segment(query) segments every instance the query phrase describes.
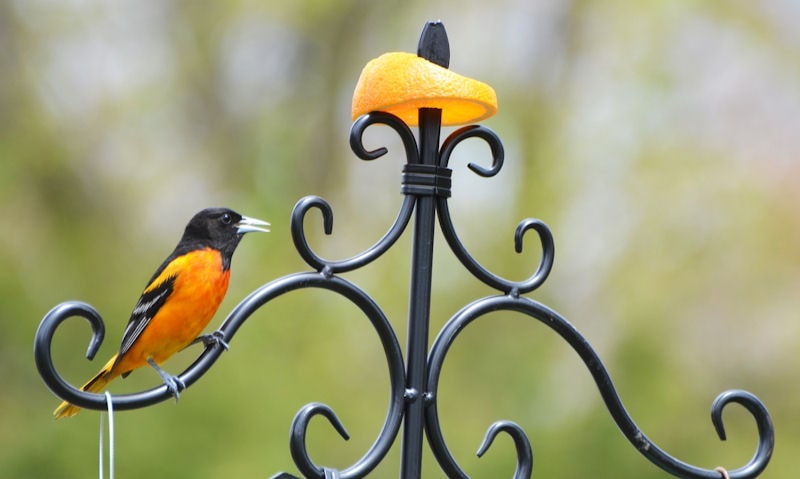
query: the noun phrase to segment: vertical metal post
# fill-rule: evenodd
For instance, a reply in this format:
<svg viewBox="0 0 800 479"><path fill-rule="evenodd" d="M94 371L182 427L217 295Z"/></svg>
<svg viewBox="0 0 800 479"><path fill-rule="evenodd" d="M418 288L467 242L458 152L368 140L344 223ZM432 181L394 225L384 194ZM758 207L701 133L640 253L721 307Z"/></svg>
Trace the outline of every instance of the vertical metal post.
<svg viewBox="0 0 800 479"><path fill-rule="evenodd" d="M433 195L419 196L416 203L411 272L407 353L407 401L403 434L401 478L420 478L424 416L423 389L426 382L426 362L428 343L429 320L432 274L433 240L435 220L435 199ZM441 110L423 108L420 112L421 160L423 165L435 165L438 150L438 138L441 116Z"/></svg>
<svg viewBox="0 0 800 479"><path fill-rule="evenodd" d="M406 405L401 452L401 463L400 478L421 478L421 463L424 426L424 388L427 381L426 372L431 291L436 199L432 192L417 196L412 248L407 350L407 366ZM439 142L441 126L441 109L423 108L419 110L419 134L420 164L434 169L438 164ZM447 68L449 62L449 46L443 24L430 21L422 32L418 48L418 55Z"/></svg>

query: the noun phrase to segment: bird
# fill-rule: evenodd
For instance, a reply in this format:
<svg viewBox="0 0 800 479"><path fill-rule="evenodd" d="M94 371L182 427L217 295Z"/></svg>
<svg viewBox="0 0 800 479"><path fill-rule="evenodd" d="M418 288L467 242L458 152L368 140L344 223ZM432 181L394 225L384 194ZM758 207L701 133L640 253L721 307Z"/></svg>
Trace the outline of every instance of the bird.
<svg viewBox="0 0 800 479"><path fill-rule="evenodd" d="M176 247L155 271L133 309L123 334L119 350L98 373L82 386L83 391L97 393L103 391L108 383L120 376L125 377L135 369L148 365L156 371L176 399L185 386L180 379L167 373L159 365L175 353L194 343L201 341L208 345L219 341L227 350L227 345L219 335L200 335L216 312L228 289L232 256L244 234L252 232L269 232L269 222L243 216L228 208L207 208L195 214L188 223ZM57 419L76 415L80 408L65 401L52 412Z"/></svg>

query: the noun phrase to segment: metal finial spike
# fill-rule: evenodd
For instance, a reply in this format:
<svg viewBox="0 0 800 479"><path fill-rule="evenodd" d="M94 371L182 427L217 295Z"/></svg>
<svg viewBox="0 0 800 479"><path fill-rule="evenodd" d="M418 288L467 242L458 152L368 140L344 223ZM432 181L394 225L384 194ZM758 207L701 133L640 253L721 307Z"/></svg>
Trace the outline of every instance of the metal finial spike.
<svg viewBox="0 0 800 479"><path fill-rule="evenodd" d="M420 37L417 54L421 57L445 68L449 68L450 58L450 49L447 34L444 25L441 21L428 21L424 27Z"/></svg>

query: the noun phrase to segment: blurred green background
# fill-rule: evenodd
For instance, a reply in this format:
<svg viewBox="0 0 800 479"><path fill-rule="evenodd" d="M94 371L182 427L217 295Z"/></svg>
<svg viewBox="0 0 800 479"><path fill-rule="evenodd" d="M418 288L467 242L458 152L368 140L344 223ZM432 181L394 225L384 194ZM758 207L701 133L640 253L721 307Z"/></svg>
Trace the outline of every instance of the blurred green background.
<svg viewBox="0 0 800 479"><path fill-rule="evenodd" d="M491 84L498 93L500 113L484 123L500 135L506 150L506 166L495 179L479 179L464 166L489 161L487 147L479 141L465 143L455 153L452 214L464 243L485 266L512 279L527 278L539 260L533 235L520 256L513 252L513 230L520 219L533 215L547 222L556 237L556 262L551 278L531 296L560 312L584 333L606 363L627 408L644 433L669 453L696 466L737 468L755 452L756 426L743 408L733 405L724 411L729 441L717 440L708 413L713 398L725 389L744 388L760 396L772 414L778 439L773 460L762 478L794 477L800 465L800 358L800 6L792 1L673 2L517 0L352 1L114 2L21 0L0 3L0 378L0 478L86 478L97 474L98 413L88 412L56 423L50 413L59 401L43 385L33 365L32 338L42 315L61 301L79 299L94 305L107 321L107 340L94 363L83 359L90 329L77 318L64 324L55 340L56 365L75 384L83 383L116 349L130 310L151 273L176 242L188 217L205 206L224 205L273 223L273 233L246 237L235 256L230 291L212 327L255 287L289 273L308 270L292 247L287 224L293 204L307 194L323 195L335 209L334 233L326 238L315 211L306 221L315 249L334 259L360 252L383 234L398 210L402 147L389 129L374 126L365 135L368 147L389 146L390 155L374 162L358 161L348 147L350 98L365 62L387 51L414 51L425 20L443 19L451 44L451 69ZM116 477L267 477L281 470L295 471L288 449L288 426L299 407L314 400L331 405L353 436L345 443L321 418L310 425L309 448L316 462L339 468L350 466L374 441L386 413L389 380L377 335L354 307L332 293L305 291L286 295L259 310L241 329L220 362L179 401L116 415ZM513 419L526 429L535 450L534 477L666 478L625 440L611 420L585 367L571 349L542 324L517 314L496 314L470 325L452 348L443 371L439 401L444 434L455 457L472 477L511 477L514 447L502 436L482 459L474 455L486 429L495 419ZM409 232L380 261L345 277L362 286L381 304L405 345ZM439 237L434 268L431 338L460 306L492 292L465 272ZM157 386L155 373L140 371L111 387L116 393ZM400 440L373 477L397 477ZM166 365L177 374L200 352L196 347ZM424 477L443 477L433 457L426 451Z"/></svg>

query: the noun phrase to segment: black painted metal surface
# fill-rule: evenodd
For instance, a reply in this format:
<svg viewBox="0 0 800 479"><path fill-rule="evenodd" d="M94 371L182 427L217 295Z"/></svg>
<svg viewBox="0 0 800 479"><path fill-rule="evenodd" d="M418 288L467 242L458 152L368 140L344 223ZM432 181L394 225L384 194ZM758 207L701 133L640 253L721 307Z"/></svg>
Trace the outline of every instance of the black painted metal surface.
<svg viewBox="0 0 800 479"><path fill-rule="evenodd" d="M599 356L584 337L565 319L548 307L522 295L536 290L546 279L553 265L554 243L551 232L542 221L530 218L520 222L514 234L516 252L522 252L523 237L530 229L537 233L542 249L541 261L528 280L510 281L487 270L468 252L457 235L448 210L451 182L450 155L462 141L473 138L485 141L490 148L493 163L487 168L472 164L467 166L479 176L492 177L502 168L504 153L501 141L490 129L474 125L455 130L440 144L441 110L420 109L419 144L408 125L389 113L373 112L354 121L349 141L355 154L366 161L379 158L388 151L384 148L368 151L361 142L364 131L374 123L391 127L403 141L406 159L400 187L405 199L392 226L378 242L357 256L342 260L328 260L318 255L307 242L304 227L305 216L312 208L321 211L325 233L332 233L334 211L324 199L311 195L300 200L291 213L291 233L298 254L314 271L293 274L271 281L250 294L230 313L216 333L227 344L246 319L267 302L293 290L319 287L339 294L358 307L377 332L386 357L391 389L386 420L372 447L354 464L342 471L316 464L309 456L305 441L309 423L314 416L324 416L344 439L349 435L331 407L316 402L304 406L296 415L291 425L290 452L302 476L318 478L364 478L380 463L395 442L402 426L400 478L420 478L425 437L442 470L451 478L468 478L453 458L444 440L438 416L437 393L442 366L450 347L465 327L490 312L502 310L519 312L550 327L573 348L590 371L611 417L636 450L663 470L677 477L714 479L722 477L720 471L698 468L668 455L643 434L626 411ZM374 262L396 242L413 218L413 229L406 362L396 334L380 307L365 291L338 275ZM473 301L449 319L428 350L434 234L437 219L445 240L467 271L498 293ZM103 410L107 407L105 395L86 393L65 381L55 369L50 352L53 335L61 322L71 317L82 317L91 324L93 335L86 356L91 360L104 338L104 324L98 312L88 304L73 301L59 304L44 317L35 336L34 357L42 379L56 395L83 408ZM753 395L741 390L729 390L719 395L712 405L710 417L721 439L726 439L721 416L726 404L739 403L754 417L759 435L756 452L747 464L727 473L732 479L756 478L768 464L774 447L774 430L766 407ZM488 429L477 455L482 455L500 432L509 435L517 448L516 478L530 478L533 466L532 449L524 430L510 421L497 421ZM417 54L447 68L450 55L446 33L441 22L429 22L421 35ZM173 397L164 385L139 393L113 396L114 409L123 410L145 407ZM222 342L211 343L179 377L189 387L210 369L225 349ZM289 473L279 473L275 478L293 478Z"/></svg>

